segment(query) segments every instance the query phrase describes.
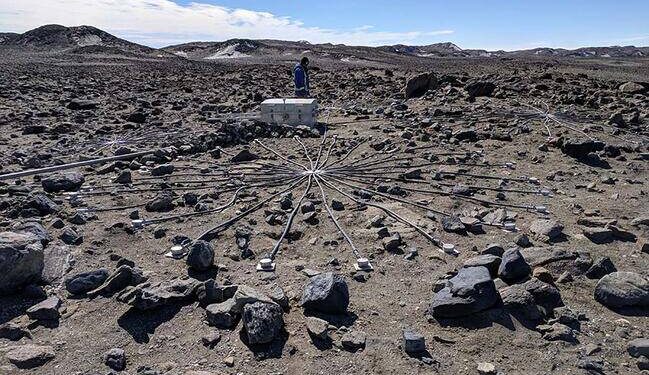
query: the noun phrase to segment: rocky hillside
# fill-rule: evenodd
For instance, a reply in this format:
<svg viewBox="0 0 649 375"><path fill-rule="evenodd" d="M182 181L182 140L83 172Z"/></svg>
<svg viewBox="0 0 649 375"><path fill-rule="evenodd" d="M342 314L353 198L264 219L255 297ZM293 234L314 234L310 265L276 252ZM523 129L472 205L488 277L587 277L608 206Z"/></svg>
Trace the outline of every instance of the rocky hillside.
<svg viewBox="0 0 649 375"><path fill-rule="evenodd" d="M6 44L10 43L19 36L20 36L20 34L14 33L0 33L0 45L2 44Z"/></svg>
<svg viewBox="0 0 649 375"><path fill-rule="evenodd" d="M144 55L160 57L167 56L167 54L152 48L127 41L92 26L83 26L67 27L59 25L45 25L21 34L10 33L0 34L0 45L10 46L40 51L88 54L135 55Z"/></svg>
<svg viewBox="0 0 649 375"><path fill-rule="evenodd" d="M649 57L649 47L621 46L612 46L610 47L586 47L573 50L546 48L539 48L528 50L513 52L509 54L522 55L538 55L545 56L568 57L597 57L608 58Z"/></svg>
<svg viewBox="0 0 649 375"><path fill-rule="evenodd" d="M395 59L404 60L451 57L457 58L512 57L529 57L540 56L574 58L628 58L649 57L649 47L624 46L598 47L587 47L574 50L547 48L540 48L517 51L490 51L478 49L464 49L450 42L418 46L400 44L380 47L350 46L339 44L313 44L303 41L233 39L217 42L192 42L156 49L127 41L92 26L67 27L59 25L45 25L21 34L11 33L0 33L0 46L9 46L47 52L60 52L80 54L167 57L177 56L194 60L211 60L240 59L253 57L280 60L294 60L296 56L306 54L320 58L345 62L366 61L388 62L394 63Z"/></svg>
<svg viewBox="0 0 649 375"><path fill-rule="evenodd" d="M405 45L401 44L376 47L350 46L339 44L314 44L304 41L254 40L243 39L234 39L221 42L195 42L165 47L163 50L185 58L210 60L255 57L289 56L307 54L327 58L333 58L344 61L352 61L356 59L379 61L399 57L431 58L450 57L512 57L545 56L573 58L622 58L649 57L649 47L620 46L604 47L587 47L574 50L545 48L515 51L490 51L478 49L463 49L451 42L439 43L421 46Z"/></svg>

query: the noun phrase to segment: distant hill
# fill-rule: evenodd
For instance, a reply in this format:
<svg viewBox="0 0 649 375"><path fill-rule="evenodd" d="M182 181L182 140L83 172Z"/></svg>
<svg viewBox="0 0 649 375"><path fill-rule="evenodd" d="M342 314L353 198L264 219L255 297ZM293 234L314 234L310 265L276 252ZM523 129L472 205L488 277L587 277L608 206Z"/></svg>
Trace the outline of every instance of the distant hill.
<svg viewBox="0 0 649 375"><path fill-rule="evenodd" d="M218 42L192 42L155 49L128 41L91 26L66 27L59 25L45 25L21 34L11 33L0 33L0 45L49 52L60 52L77 54L138 56L155 57L179 57L196 60L246 59L250 57L295 60L297 56L304 54L348 62L364 60L390 61L395 59L461 57L467 58L512 57L522 57L543 56L559 58L626 58L649 57L649 47L621 46L580 48L575 50L544 48L516 51L492 51L472 49L464 49L450 42L418 46L399 44L379 47L349 46L341 44L314 44L304 41L234 39Z"/></svg>
<svg viewBox="0 0 649 375"><path fill-rule="evenodd" d="M274 40L233 39L221 42L195 42L169 46L161 49L185 58L211 60L268 56L275 55L286 56L306 54L343 59L369 59L393 56L408 56L424 58L453 57L498 57L541 56L575 58L620 58L649 57L649 47L620 46L604 47L590 47L571 50L563 49L543 48L515 51L492 51L472 49L463 49L456 45L449 42L420 46L403 45L403 44L375 47L352 46L328 44L312 44L302 41L298 42Z"/></svg>
<svg viewBox="0 0 649 375"><path fill-rule="evenodd" d="M83 26L67 27L59 25L45 25L21 34L10 33L0 34L0 45L22 47L39 51L87 54L101 54L135 56L162 57L170 57L170 55L156 49L124 40L97 28L90 26Z"/></svg>
<svg viewBox="0 0 649 375"><path fill-rule="evenodd" d="M649 57L649 47L621 46L611 46L609 47L586 47L573 50L562 49L542 48L512 52L513 54L522 55L552 56L563 57L580 57L584 58L589 57L601 57L605 58L609 57L616 58L639 57Z"/></svg>

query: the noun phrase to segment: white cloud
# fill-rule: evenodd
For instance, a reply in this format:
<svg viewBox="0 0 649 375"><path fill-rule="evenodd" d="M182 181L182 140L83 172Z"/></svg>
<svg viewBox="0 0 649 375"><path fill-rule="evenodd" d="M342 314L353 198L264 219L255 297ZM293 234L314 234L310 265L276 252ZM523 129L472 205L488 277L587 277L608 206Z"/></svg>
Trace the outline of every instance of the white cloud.
<svg viewBox="0 0 649 375"><path fill-rule="evenodd" d="M453 34L452 30L398 32L380 31L365 25L349 30L338 30L309 26L294 18L275 15L270 13L241 9L235 9L203 3L192 3L184 6L168 0L0 0L0 31L23 32L45 24L60 24L68 26L81 25L91 25L132 41L156 47L198 40L210 41L234 38L298 40L307 40L313 43L342 43L350 45L375 45L402 43L431 43L444 35Z"/></svg>
<svg viewBox="0 0 649 375"><path fill-rule="evenodd" d="M630 42L645 41L649 41L649 35L644 35L642 36L638 36L620 39L619 41L624 42Z"/></svg>

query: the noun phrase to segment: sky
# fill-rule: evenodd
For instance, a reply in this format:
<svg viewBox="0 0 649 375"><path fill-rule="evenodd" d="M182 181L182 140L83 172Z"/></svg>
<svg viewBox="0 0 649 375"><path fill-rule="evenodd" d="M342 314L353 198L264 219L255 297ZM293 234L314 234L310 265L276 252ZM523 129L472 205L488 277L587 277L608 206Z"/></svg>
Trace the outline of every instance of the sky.
<svg viewBox="0 0 649 375"><path fill-rule="evenodd" d="M57 23L67 26L92 25L124 39L154 47L160 47L192 41L220 41L232 38L300 40L314 43L337 43L372 46L398 44L420 45L451 41L463 49L514 50L547 47L571 49L588 46L632 45L649 46L649 0L451 0L447 1L427 0L326 0L322 1L266 0L0 0L0 32L23 32L45 24Z"/></svg>

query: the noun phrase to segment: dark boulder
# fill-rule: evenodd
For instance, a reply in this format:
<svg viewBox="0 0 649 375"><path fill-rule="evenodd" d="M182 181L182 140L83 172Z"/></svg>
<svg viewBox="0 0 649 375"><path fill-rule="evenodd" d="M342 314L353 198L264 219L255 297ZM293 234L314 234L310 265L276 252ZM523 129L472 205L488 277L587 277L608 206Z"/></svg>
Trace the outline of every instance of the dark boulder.
<svg viewBox="0 0 649 375"><path fill-rule="evenodd" d="M284 324L282 316L283 312L280 306L274 303L255 302L251 304L246 304L243 309L242 320L249 344L264 344L272 341L279 336L281 330Z"/></svg>
<svg viewBox="0 0 649 375"><path fill-rule="evenodd" d="M214 258L214 251L212 245L208 242L200 240L193 243L188 253L186 262L189 267L195 270L200 272L208 270L212 266Z"/></svg>
<svg viewBox="0 0 649 375"><path fill-rule="evenodd" d="M0 232L0 295L17 293L24 286L40 279L42 271L44 267L44 255L42 243L36 236L30 233Z"/></svg>
<svg viewBox="0 0 649 375"><path fill-rule="evenodd" d="M597 284L595 289L594 296L597 301L611 308L631 307L638 306L644 307L649 306L649 280L639 274L631 272L614 272L602 277Z"/></svg>
<svg viewBox="0 0 649 375"><path fill-rule="evenodd" d="M410 77L407 81L404 90L404 94L407 99L411 98L420 97L424 95L428 90L432 90L436 89L438 84L436 76L434 73L422 73Z"/></svg>
<svg viewBox="0 0 649 375"><path fill-rule="evenodd" d="M513 248L508 250L504 253L498 270L498 274L501 279L507 282L515 282L527 278L531 272L531 267L525 260L518 248Z"/></svg>
<svg viewBox="0 0 649 375"><path fill-rule="evenodd" d="M85 181L84 177L81 173L77 172L66 172L68 173L55 174L45 178L40 182L44 190L49 193L57 193L62 191L71 192L78 191Z"/></svg>
<svg viewBox="0 0 649 375"><path fill-rule="evenodd" d="M109 276L109 271L104 268L74 275L68 278L65 282L66 290L73 295L82 295L101 286Z"/></svg>
<svg viewBox="0 0 649 375"><path fill-rule="evenodd" d="M487 97L492 95L496 88L496 86L493 82L483 81L474 81L469 83L465 86L465 90L466 90L469 96L474 98L477 97L487 96Z"/></svg>
<svg viewBox="0 0 649 375"><path fill-rule="evenodd" d="M447 285L434 295L428 312L435 317L444 318L452 318L465 316L473 314L491 307L497 303L499 298L493 281L487 268L482 266L476 267L462 268L457 275L447 281Z"/></svg>
<svg viewBox="0 0 649 375"><path fill-rule="evenodd" d="M315 276L310 279L303 292L301 303L302 307L306 310L311 310L324 313L335 314L344 314L347 310L349 303L349 293L347 283L341 275L335 274L329 272Z"/></svg>

